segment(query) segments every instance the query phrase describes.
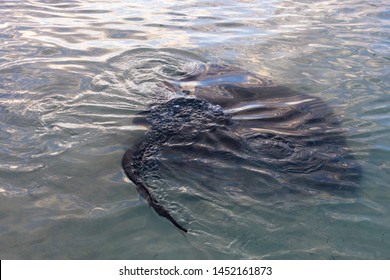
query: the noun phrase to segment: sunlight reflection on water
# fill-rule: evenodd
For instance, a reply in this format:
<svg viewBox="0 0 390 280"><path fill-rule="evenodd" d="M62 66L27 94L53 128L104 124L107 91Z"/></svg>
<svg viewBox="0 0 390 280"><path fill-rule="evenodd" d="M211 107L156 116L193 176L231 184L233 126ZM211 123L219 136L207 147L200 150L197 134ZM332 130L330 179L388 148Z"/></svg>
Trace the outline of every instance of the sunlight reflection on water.
<svg viewBox="0 0 390 280"><path fill-rule="evenodd" d="M364 259L389 258L387 249L390 245L389 134L389 9L386 1L258 1L105 1L47 1L43 0L13 1L3 1L0 13L0 216L1 225L0 254L2 259L71 258L158 259L175 258L282 258L295 259L360 258ZM198 83L177 83L167 90L165 82L176 75L195 76L208 65L230 65L270 79L276 83L325 101L340 119L351 153L361 165L362 176L357 197L330 197L325 192L315 196L287 196L255 198L242 193L242 181L218 183L241 174L263 186L271 186L275 180L288 180L282 176L275 178L266 170L247 165L241 170L222 164L218 170L203 170L197 178L189 169L169 177L172 166L166 165L164 179L178 178L172 184L179 189L177 206L191 209L192 233L184 236L153 212L139 196L134 186L125 177L120 163L123 153L130 145L143 139L147 127L139 113L152 105L177 95L176 86L191 91ZM261 110L262 102L232 109L231 114L255 108ZM151 58L145 49L153 50L159 55L146 66L141 55ZM258 181L251 177L255 171L265 172ZM157 50L169 47L171 56ZM253 231L244 231L253 220ZM219 81L217 77L206 82L212 84ZM190 188L196 184L204 188Z"/></svg>

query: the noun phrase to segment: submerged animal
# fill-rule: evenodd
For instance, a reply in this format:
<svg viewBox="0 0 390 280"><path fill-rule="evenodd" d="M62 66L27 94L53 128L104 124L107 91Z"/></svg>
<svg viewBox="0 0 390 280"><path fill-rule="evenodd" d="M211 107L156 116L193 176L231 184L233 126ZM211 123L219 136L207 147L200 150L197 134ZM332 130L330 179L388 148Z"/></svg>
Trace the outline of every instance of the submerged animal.
<svg viewBox="0 0 390 280"><path fill-rule="evenodd" d="M142 176L146 171L150 171L157 168L156 158L160 149L170 138L181 134L186 127L192 131L184 136L194 139L204 130L209 130L218 125L226 125L230 119L230 116L224 113L220 106L213 105L203 100L190 98L178 98L169 101L152 109L148 115L147 120L151 125L151 129L147 134L145 140L138 146L136 150L128 150L125 154L122 161L122 165L129 179L133 181L137 188L140 194L144 197L160 216L165 217L181 230L188 231L176 222L176 221L169 213L153 196L148 189L149 188Z"/></svg>
<svg viewBox="0 0 390 280"><path fill-rule="evenodd" d="M146 120L150 126L144 140L127 151L123 156L122 165L127 176L136 186L138 191L148 202L160 216L164 217L181 230L187 233L187 228L178 223L168 210L152 193L148 181L152 178L159 178L159 157L163 152L172 154L179 153L189 153L193 162L181 162L182 166L200 163L195 158L207 157L220 162L227 161L234 162L238 167L250 165L252 168L276 170L273 172L289 178L284 186L291 189L304 187L334 190L354 188L360 173L358 167L345 147L345 140L336 118L328 106L318 98L295 92L285 87L277 86L265 79L230 67L211 66L201 74L170 82L182 95L152 107L147 113Z"/></svg>

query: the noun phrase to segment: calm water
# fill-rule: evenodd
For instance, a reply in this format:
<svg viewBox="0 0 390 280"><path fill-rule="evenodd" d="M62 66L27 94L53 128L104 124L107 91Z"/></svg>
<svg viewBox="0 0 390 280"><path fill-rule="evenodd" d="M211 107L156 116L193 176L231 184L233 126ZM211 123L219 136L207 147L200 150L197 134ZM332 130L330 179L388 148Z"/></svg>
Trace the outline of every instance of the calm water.
<svg viewBox="0 0 390 280"><path fill-rule="evenodd" d="M245 259L250 258L283 259L390 259L390 102L390 6L388 1L304 1L228 1L106 1L6 0L1 3L0 24L0 259ZM154 184L169 187L166 194L175 214L191 230L185 234L160 217L141 199L134 185L125 176L120 162L125 151L144 137L147 127L136 121L140 113L151 105L175 96L176 92L164 90L161 84L175 75L200 71L203 65L230 65L271 79L276 83L310 96L319 97L331 107L340 120L350 152L362 169L356 192L352 195L342 195L315 190L294 194L268 192L277 184L272 180L257 180L256 171L240 171L231 163L219 168L189 169L163 165L161 179ZM256 187L267 195L253 196L243 192L245 183Z"/></svg>

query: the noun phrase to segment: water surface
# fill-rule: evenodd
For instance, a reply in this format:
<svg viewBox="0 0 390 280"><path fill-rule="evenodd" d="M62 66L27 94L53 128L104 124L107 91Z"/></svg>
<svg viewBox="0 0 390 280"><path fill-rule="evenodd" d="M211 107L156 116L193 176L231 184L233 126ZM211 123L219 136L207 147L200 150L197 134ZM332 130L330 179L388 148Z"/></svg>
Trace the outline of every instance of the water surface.
<svg viewBox="0 0 390 280"><path fill-rule="evenodd" d="M260 258L270 259L389 259L390 214L389 161L390 156L389 101L389 7L387 1L184 1L2 1L0 19L0 257L6 259L232 259ZM140 113L155 104L176 96L177 92L162 85L173 76L194 75L208 65L231 65L269 79L292 90L321 99L333 110L345 135L346 145L362 170L355 195L345 195L316 191L291 195L277 192L254 199L242 193L242 184L259 185L258 192L273 190L276 184L271 178L258 180L253 175L260 170L243 171L245 180L235 180L241 175L232 163L194 173L192 169L180 169L180 175L170 176L172 165L164 165L157 186L164 187L172 183L180 192L168 192L178 217L188 222L191 230L185 235L149 208L122 170L121 160L125 150L145 137L147 126L137 121Z"/></svg>

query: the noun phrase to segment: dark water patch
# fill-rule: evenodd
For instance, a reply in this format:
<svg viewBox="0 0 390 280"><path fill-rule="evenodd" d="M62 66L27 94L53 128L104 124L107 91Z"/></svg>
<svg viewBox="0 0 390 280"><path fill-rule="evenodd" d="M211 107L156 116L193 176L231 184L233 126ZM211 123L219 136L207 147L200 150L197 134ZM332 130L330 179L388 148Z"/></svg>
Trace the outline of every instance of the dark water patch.
<svg viewBox="0 0 390 280"><path fill-rule="evenodd" d="M244 26L244 24L236 22L220 22L216 23L216 26L220 27L231 28L239 28L243 26Z"/></svg>
<svg viewBox="0 0 390 280"><path fill-rule="evenodd" d="M125 30L109 29L105 28L104 30L106 38L110 38L119 39L117 38L138 39L144 40L148 37L146 35L142 35L145 33L135 30Z"/></svg>
<svg viewBox="0 0 390 280"><path fill-rule="evenodd" d="M142 21L145 19L141 17L130 17L128 18L124 18L124 20L133 21L137 21L135 22Z"/></svg>

